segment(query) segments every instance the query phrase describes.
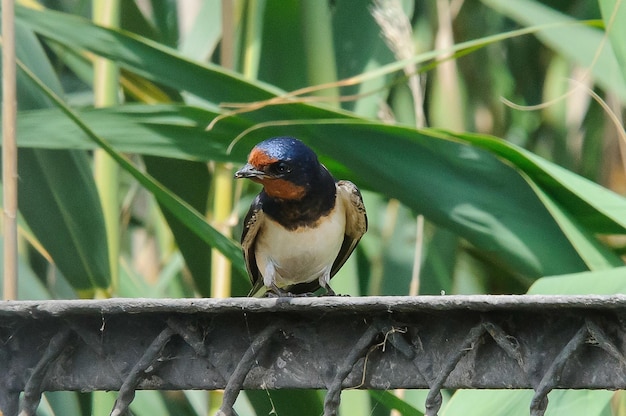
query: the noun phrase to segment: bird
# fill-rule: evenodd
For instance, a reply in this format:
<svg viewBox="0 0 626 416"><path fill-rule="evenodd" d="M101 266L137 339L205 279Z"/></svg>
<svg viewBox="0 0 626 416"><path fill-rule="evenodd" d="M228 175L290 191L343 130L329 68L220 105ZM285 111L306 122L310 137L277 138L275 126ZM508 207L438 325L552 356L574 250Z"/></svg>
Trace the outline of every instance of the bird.
<svg viewBox="0 0 626 416"><path fill-rule="evenodd" d="M325 295L332 296L337 295L328 283L350 256L369 226L361 192L352 182L345 180L337 181L319 160L315 152L301 141L288 135L268 139L257 144L250 152L246 164L235 173L235 179L246 178L261 184L263 188L253 201L244 219L241 243L247 270L252 284L249 296L310 296L321 287L325 289Z"/></svg>

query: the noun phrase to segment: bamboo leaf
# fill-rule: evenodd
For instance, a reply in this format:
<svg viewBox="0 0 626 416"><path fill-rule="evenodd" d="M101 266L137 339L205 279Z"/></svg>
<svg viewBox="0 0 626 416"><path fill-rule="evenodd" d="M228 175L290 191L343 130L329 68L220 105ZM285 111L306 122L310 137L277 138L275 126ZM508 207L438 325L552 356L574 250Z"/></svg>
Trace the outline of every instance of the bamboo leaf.
<svg viewBox="0 0 626 416"><path fill-rule="evenodd" d="M156 43L124 31L103 28L93 25L90 21L62 13L29 9L18 5L15 18L45 37L75 49L84 49L118 62L121 67L132 71L146 78L199 98L215 105L223 103L251 103L271 99L284 94L284 91L263 82L248 82L240 75L213 64L193 62L171 49ZM450 49L430 51L410 58L385 65L355 77L350 81L354 83L386 76L402 70L409 64L427 63L443 55L453 54L459 56L500 41L537 32L549 28L584 25L580 22L563 21L542 26L536 26L514 31L502 33L457 44ZM289 105L270 105L247 115L257 121L289 119L298 119L304 116L320 118L352 118L352 113L333 111L292 101L286 101ZM431 69L436 63L424 68ZM288 66L291 73L295 70Z"/></svg>
<svg viewBox="0 0 626 416"><path fill-rule="evenodd" d="M585 270L586 266L553 217L517 169L521 170L589 230L624 232L623 221L619 214L626 204L623 198L529 153L488 136L454 134L433 130L420 131L375 123L305 121L285 127L267 127L252 133L235 146L230 156L225 149L230 138L236 134L240 125L232 121L232 127L222 125L221 130L209 133L212 140L202 137L205 133L193 125L207 113L202 110L181 106L123 106L114 111L104 110L81 112L87 122L94 121L95 132L105 134L122 150L148 154L179 155L199 160L216 160L242 163L246 154L255 142L272 135L293 134L308 142L325 156L325 161L338 177L348 177L358 181L360 185L399 199L408 206L427 215L429 219L457 233L488 253L494 261L506 264L510 271L529 276L564 273ZM56 124L54 131L67 132L70 126L52 113L39 112L25 115L19 133L32 137L39 137L37 121L44 119ZM82 140L78 134L71 137L51 134L48 138L50 144L58 140ZM371 153L380 155L377 160L372 160Z"/></svg>
<svg viewBox="0 0 626 416"><path fill-rule="evenodd" d="M490 136L471 134L453 134L457 137L475 145L482 147L502 157L522 170L574 216L594 233L611 233L620 234L626 232L626 219L623 214L626 209L626 199L611 191L528 151L499 139Z"/></svg>
<svg viewBox="0 0 626 416"><path fill-rule="evenodd" d="M50 254L58 267L76 290L83 290L109 287L110 276L104 224L95 185L84 154L75 151L22 149L19 154L19 169L20 179L19 202L20 210L32 231Z"/></svg>
<svg viewBox="0 0 626 416"><path fill-rule="evenodd" d="M206 242L219 250L236 265L235 269L242 276L248 275L243 265L243 257L239 247L208 224L203 217L187 203L162 186L150 176L143 173L138 169L125 157L115 150L104 140L96 134L81 120L79 116L48 88L31 72L22 64L18 62L19 68L32 82L40 88L41 92L50 98L66 116L72 120L87 136L108 154L124 169L129 173L150 192L154 194L155 198L188 227Z"/></svg>
<svg viewBox="0 0 626 416"><path fill-rule="evenodd" d="M423 416L423 413L416 409L406 402L394 395L387 391L370 391L370 393L377 401L381 403L386 407L391 410L396 410L400 414L404 416Z"/></svg>
<svg viewBox="0 0 626 416"><path fill-rule="evenodd" d="M62 273L75 289L84 290L109 287L110 273L103 218L100 203L90 171L90 163L85 152L61 150L20 149L18 168L20 177L18 194L20 211L34 234L47 250ZM61 88L40 44L32 33L22 25L17 24L17 57L25 62L56 92ZM20 73L18 77L19 109L48 107L52 102L36 88Z"/></svg>
<svg viewBox="0 0 626 416"><path fill-rule="evenodd" d="M606 90L615 93L620 99L622 103L626 104L626 81L614 52L606 41L602 31L581 24L581 25L569 25L553 29L543 30L537 33L537 37L548 46L572 61L590 70L596 83ZM507 0L481 0L487 5L525 26L529 26L545 24L576 22L573 18L560 13L538 2L530 0L518 0L514 2ZM623 45L623 35L618 34L620 31L619 26L615 26L619 39Z"/></svg>
<svg viewBox="0 0 626 416"><path fill-rule="evenodd" d="M612 49L618 62L624 79L626 80L626 42L624 35L623 28L626 27L626 3L621 0L598 0L602 13L603 19L611 44Z"/></svg>
<svg viewBox="0 0 626 416"><path fill-rule="evenodd" d="M101 56L115 61L152 81L165 81L164 84L175 88L180 92L186 92L216 104L227 101L244 102L265 100L281 92L268 85L254 86L235 73L209 63L201 64L184 58L169 48L122 30L106 29L94 25L89 21L76 16L47 10L39 11L24 7L16 6L16 19L37 31L72 48L91 50ZM205 83L208 69L214 82Z"/></svg>
<svg viewBox="0 0 626 416"><path fill-rule="evenodd" d="M280 106L271 106L257 112L225 119L234 124L218 123L222 130L209 132L212 159L241 162L254 143L272 135L291 134L305 140L325 156L325 160L339 177L357 178L361 185L399 199L413 209L426 214L429 219L469 240L495 262L526 276L537 276L586 270L587 266L552 216L518 172L500 158L507 150L493 157L491 144L485 146L489 151L478 149L488 140L464 135L456 136L431 130L419 131L350 119L347 113L327 110L304 104L291 104ZM210 102L255 100L259 97L270 97L279 91L261 83L249 83L218 68L188 62L165 48L113 31L100 29L74 18L58 14L59 22L43 18L58 15L21 9L20 16L46 35L76 47L84 47L111 57L144 76L197 95ZM563 177L575 177L548 164L520 155L507 159L522 170L534 170L536 176L544 177L543 181L535 180L563 207L574 214L584 213L581 222L591 231L623 231L622 223L616 217L623 200L596 186L585 187L605 196L597 203L582 195L577 195L575 190L581 182ZM229 156L223 147L227 141L241 132L233 126L277 118L290 121L281 126L260 128L248 134ZM105 50L103 42L91 42L89 36L76 36L75 30L101 37L111 43ZM501 35L465 46L478 47L506 36ZM71 37L59 24L63 22L73 25ZM181 76L165 77L163 67ZM149 63L157 59L159 63L158 68ZM372 161L372 153L380 156ZM610 208L615 201L617 209ZM583 200L578 207L574 202ZM197 150L189 149L188 155ZM458 51L464 46L456 45Z"/></svg>
<svg viewBox="0 0 626 416"><path fill-rule="evenodd" d="M334 38L335 52L337 63L337 78L344 79L359 75L395 61L394 55L385 44L380 32L380 27L373 18L370 11L359 2L347 1L336 2L334 14L332 31ZM381 76L356 85L345 86L340 90L343 96L364 94L358 100L342 102L342 107L365 117L376 117L380 110L381 102L385 100L389 93L384 86L391 81L392 76Z"/></svg>
<svg viewBox="0 0 626 416"><path fill-rule="evenodd" d="M323 402L319 393L314 390L298 390L281 389L272 391L254 390L248 390L244 392L255 410L257 415L268 415L274 413L280 415L292 414L306 416L318 416L323 414Z"/></svg>
<svg viewBox="0 0 626 416"><path fill-rule="evenodd" d="M476 416L480 415L503 416L526 416L530 413L528 409L533 396L533 390L519 390L515 391L497 390L459 390L452 397L449 403L441 412L441 416ZM605 409L614 393L609 391L569 390L553 390L548 397L550 404L546 412L545 416L557 416L565 414L569 416L597 416L606 415Z"/></svg>
<svg viewBox="0 0 626 416"><path fill-rule="evenodd" d="M563 275L545 277L538 280L530 287L528 294L548 294L571 295L582 295L593 294L602 295L621 294L626 293L626 267L619 267L610 270L594 271Z"/></svg>
<svg viewBox="0 0 626 416"><path fill-rule="evenodd" d="M620 257L603 245L570 214L554 201L540 188L531 182L531 186L535 191L543 203L550 212L565 234L581 256L590 270L605 270L621 266L624 264Z"/></svg>
<svg viewBox="0 0 626 416"><path fill-rule="evenodd" d="M206 212L209 187L211 180L207 165L203 163L179 160L171 158L155 157L144 157L147 170L153 177L199 212ZM211 296L211 258L210 253L211 247L191 230L174 215L162 207L164 215L173 233L180 251L183 256L195 283L196 288L201 295L207 297Z"/></svg>
<svg viewBox="0 0 626 416"><path fill-rule="evenodd" d="M77 109L78 114L90 128L120 152L159 156L198 161L232 161L234 157L226 153L227 146L239 132L251 126L251 123L239 118L230 118L220 123L210 132L205 131L208 121L215 117L217 113L203 109L175 104L145 105L130 104L102 109ZM42 110L21 112L18 121L18 146L23 147L58 149L72 148L93 150L98 147L81 129L64 116L59 108Z"/></svg>

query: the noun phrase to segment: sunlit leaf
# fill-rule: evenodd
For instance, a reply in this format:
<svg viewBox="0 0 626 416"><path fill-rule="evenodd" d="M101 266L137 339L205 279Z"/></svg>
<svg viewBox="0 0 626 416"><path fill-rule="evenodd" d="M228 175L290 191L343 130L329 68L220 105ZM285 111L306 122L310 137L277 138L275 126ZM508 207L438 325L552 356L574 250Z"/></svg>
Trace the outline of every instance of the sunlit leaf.
<svg viewBox="0 0 626 416"><path fill-rule="evenodd" d="M626 27L626 3L621 0L598 0L601 9L606 31L607 31L613 51L621 69L623 78L626 80L626 42L624 39L623 28Z"/></svg>
<svg viewBox="0 0 626 416"><path fill-rule="evenodd" d="M548 294L579 295L594 294L601 295L622 294L626 293L626 267L620 267L609 270L595 271L545 277L538 280L531 286L528 292L530 294Z"/></svg>
<svg viewBox="0 0 626 416"><path fill-rule="evenodd" d="M537 33L537 37L556 51L579 65L588 68L593 77L595 82L606 90L616 94L626 105L626 81L611 45L606 41L605 34L600 30L582 24L574 26L565 26L553 29L543 30ZM507 0L481 0L486 4L525 26L531 26L544 24L574 22L575 20L538 2L530 0L518 0L514 2ZM615 36L620 36L616 32Z"/></svg>
<svg viewBox="0 0 626 416"><path fill-rule="evenodd" d="M460 390L455 393L446 407L440 412L441 416L477 416L481 415L502 416L528 416L530 405L534 392L530 390L509 391L505 390ZM554 390L548 394L549 404L545 416L559 416L565 414L573 416L607 416L611 414L606 412L606 407L613 394L609 391L596 391Z"/></svg>
<svg viewBox="0 0 626 416"><path fill-rule="evenodd" d="M80 151L31 149L20 149L18 171L20 177L18 197L19 209L32 231L51 256L56 265L75 289L84 290L108 287L110 279L108 256L104 225L100 203L90 169L90 163L86 154ZM17 28L17 57L35 71L50 88L59 92L61 88L40 44L32 33L18 23ZM51 105L51 101L28 81L22 74L18 74L19 109L45 108Z"/></svg>

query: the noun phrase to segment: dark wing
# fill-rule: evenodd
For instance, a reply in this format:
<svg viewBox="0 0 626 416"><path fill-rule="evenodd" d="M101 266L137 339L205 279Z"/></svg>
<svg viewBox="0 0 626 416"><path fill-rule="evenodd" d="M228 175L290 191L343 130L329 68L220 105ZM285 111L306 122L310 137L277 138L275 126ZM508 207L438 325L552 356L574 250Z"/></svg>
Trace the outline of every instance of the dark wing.
<svg viewBox="0 0 626 416"><path fill-rule="evenodd" d="M247 270L253 287L248 296L256 294L263 286L263 278L258 268L255 256L256 237L264 217L262 206L261 195L259 194L253 201L247 214L244 220L244 226L241 239L242 248Z"/></svg>
<svg viewBox="0 0 626 416"><path fill-rule="evenodd" d="M343 180L337 182L337 203L343 203L346 211L346 227L344 239L338 255L333 264L331 270L331 277L334 276L347 260L366 231L368 227L367 215L361 194L358 188L350 181Z"/></svg>

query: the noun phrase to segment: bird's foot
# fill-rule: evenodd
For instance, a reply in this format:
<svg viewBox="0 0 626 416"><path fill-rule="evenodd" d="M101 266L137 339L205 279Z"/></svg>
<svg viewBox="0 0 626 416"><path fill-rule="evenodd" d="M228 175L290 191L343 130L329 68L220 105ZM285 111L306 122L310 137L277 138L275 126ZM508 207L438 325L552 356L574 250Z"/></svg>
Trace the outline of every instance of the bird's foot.
<svg viewBox="0 0 626 416"><path fill-rule="evenodd" d="M317 296L315 294L311 292L303 293L294 293L286 291L282 291L276 292L272 291L268 291L265 293L265 297L271 298L290 297L294 298L297 297L313 297Z"/></svg>
<svg viewBox="0 0 626 416"><path fill-rule="evenodd" d="M264 296L269 298L290 297L294 295L290 293L290 292L282 290L276 286L272 286L272 287L268 289Z"/></svg>
<svg viewBox="0 0 626 416"><path fill-rule="evenodd" d="M312 297L316 295L312 292L300 293L293 293L282 289L275 285L274 285L268 289L264 296L272 298L287 297Z"/></svg>
<svg viewBox="0 0 626 416"><path fill-rule="evenodd" d="M320 296L337 296L341 297L350 296L350 295L337 294L331 287L327 285L325 288L326 290L326 292Z"/></svg>

